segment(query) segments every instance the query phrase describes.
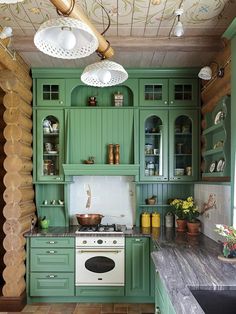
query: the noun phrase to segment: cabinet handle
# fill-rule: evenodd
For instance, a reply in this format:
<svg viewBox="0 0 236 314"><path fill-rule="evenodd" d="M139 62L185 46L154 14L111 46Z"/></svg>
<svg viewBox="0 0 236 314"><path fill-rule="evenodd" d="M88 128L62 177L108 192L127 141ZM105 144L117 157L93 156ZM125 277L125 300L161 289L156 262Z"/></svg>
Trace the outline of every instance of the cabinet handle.
<svg viewBox="0 0 236 314"><path fill-rule="evenodd" d="M47 242L47 244L56 244L58 242L54 241L51 241Z"/></svg>
<svg viewBox="0 0 236 314"><path fill-rule="evenodd" d="M51 250L46 252L49 254L53 254L57 253L57 251Z"/></svg>
<svg viewBox="0 0 236 314"><path fill-rule="evenodd" d="M173 104L173 101L170 101L171 104Z"/></svg>
<svg viewBox="0 0 236 314"><path fill-rule="evenodd" d="M53 179L57 180L60 180L62 178L59 177L57 177Z"/></svg>
<svg viewBox="0 0 236 314"><path fill-rule="evenodd" d="M137 238L136 240L135 238L135 242L141 242L142 240Z"/></svg>
<svg viewBox="0 0 236 314"><path fill-rule="evenodd" d="M45 277L50 278L56 278L58 276L56 275L48 275Z"/></svg>
<svg viewBox="0 0 236 314"><path fill-rule="evenodd" d="M59 101L59 104L63 104L63 101Z"/></svg>
<svg viewBox="0 0 236 314"><path fill-rule="evenodd" d="M167 101L164 101L164 104L167 104Z"/></svg>

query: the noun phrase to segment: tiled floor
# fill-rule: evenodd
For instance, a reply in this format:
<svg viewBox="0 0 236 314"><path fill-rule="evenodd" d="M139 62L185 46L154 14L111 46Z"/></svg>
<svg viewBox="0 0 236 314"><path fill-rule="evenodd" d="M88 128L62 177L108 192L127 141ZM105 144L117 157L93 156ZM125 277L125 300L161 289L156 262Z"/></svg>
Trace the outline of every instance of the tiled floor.
<svg viewBox="0 0 236 314"><path fill-rule="evenodd" d="M47 304L40 304L26 305L24 309L20 312L0 312L2 314L16 314L20 313L31 314L154 314L154 304L108 304L76 303L67 303Z"/></svg>

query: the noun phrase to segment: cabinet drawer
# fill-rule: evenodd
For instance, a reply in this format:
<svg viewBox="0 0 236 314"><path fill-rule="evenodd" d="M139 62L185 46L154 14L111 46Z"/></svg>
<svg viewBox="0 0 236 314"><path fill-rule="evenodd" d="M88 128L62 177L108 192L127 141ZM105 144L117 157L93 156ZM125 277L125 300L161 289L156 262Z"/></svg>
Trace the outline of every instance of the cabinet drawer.
<svg viewBox="0 0 236 314"><path fill-rule="evenodd" d="M50 248L57 248L64 247L68 248L69 247L74 248L74 238L70 237L42 237L38 238L31 238L31 247L36 247L41 248L39 247Z"/></svg>
<svg viewBox="0 0 236 314"><path fill-rule="evenodd" d="M74 274L72 273L31 273L30 278L30 296L74 296Z"/></svg>
<svg viewBox="0 0 236 314"><path fill-rule="evenodd" d="M32 248L30 254L30 259L31 271L57 271L74 272L74 249L56 249L52 248L44 249L40 249Z"/></svg>

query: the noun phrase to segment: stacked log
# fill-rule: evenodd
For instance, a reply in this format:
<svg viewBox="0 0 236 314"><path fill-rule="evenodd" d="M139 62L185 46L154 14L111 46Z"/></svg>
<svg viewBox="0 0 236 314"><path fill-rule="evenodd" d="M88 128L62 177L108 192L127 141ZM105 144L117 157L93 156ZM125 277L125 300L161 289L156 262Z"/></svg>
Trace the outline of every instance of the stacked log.
<svg viewBox="0 0 236 314"><path fill-rule="evenodd" d="M31 82L28 75L26 80L19 80L17 76L11 71L4 70L0 75L0 85L6 94L3 99L3 104L5 108L3 119L6 125L4 129L3 135L5 139L4 150L6 156L3 161L3 166L6 172L3 181L5 188L3 194L3 198L5 202L3 213L5 220L3 227L5 235L3 242L3 246L6 252L3 260L6 267L3 272L3 276L5 283L2 292L5 297L19 297L24 291L26 287L25 278L25 245L26 241L24 235L26 231L30 230L32 218L36 219L35 211L33 181L31 172L33 168L32 159L32 118L31 120L32 110L31 104L32 98L29 82Z"/></svg>

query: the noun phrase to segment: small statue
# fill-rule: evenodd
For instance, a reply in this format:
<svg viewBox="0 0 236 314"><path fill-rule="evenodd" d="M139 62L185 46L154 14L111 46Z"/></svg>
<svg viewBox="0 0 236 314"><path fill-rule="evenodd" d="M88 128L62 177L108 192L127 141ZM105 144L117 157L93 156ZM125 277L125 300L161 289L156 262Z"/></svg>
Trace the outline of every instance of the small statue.
<svg viewBox="0 0 236 314"><path fill-rule="evenodd" d="M92 96L90 96L88 100L88 105L91 106L96 106L97 104L97 102L96 97Z"/></svg>

